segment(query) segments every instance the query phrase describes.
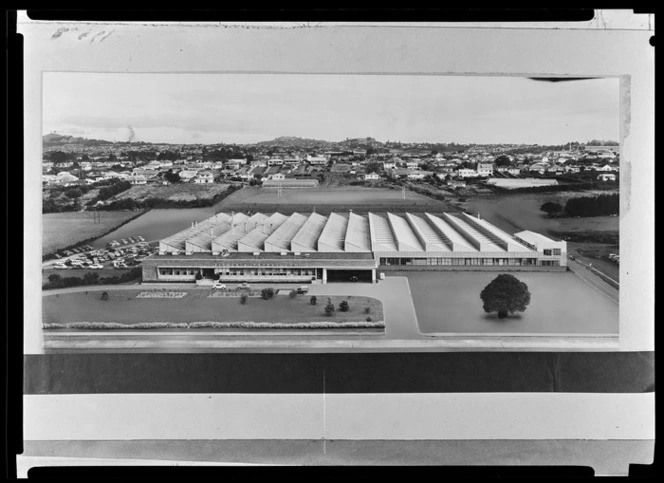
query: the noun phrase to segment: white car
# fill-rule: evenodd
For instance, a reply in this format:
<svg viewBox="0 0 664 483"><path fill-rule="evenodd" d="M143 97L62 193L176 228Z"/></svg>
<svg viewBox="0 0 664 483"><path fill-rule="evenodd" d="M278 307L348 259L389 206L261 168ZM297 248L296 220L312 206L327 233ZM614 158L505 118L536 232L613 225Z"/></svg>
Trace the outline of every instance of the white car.
<svg viewBox="0 0 664 483"><path fill-rule="evenodd" d="M225 290L227 288L225 284L219 282L215 282L213 285L213 288L216 289L221 289Z"/></svg>
<svg viewBox="0 0 664 483"><path fill-rule="evenodd" d="M99 264L93 264L88 268L95 269L102 269L104 268L103 265Z"/></svg>

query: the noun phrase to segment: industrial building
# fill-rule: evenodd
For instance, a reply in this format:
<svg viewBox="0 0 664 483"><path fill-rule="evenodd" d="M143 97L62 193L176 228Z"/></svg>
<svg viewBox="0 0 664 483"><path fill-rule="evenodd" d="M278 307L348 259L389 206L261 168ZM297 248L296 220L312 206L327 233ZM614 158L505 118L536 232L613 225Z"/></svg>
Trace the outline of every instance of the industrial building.
<svg viewBox="0 0 664 483"><path fill-rule="evenodd" d="M307 282L322 283L353 280L376 282L377 271L395 269L420 270L501 270L566 269L566 242L552 240L538 233L524 231L511 235L482 219L463 213L351 213L295 213L288 215L280 213L220 213L160 241L158 253L143 260L143 282L193 281L199 272L203 278L232 282Z"/></svg>

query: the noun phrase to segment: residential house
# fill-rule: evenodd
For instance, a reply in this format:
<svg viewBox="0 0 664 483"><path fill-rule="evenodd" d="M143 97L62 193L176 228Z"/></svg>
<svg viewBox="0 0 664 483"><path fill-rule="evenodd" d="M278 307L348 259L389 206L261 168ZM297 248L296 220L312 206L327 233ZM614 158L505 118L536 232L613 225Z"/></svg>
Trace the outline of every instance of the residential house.
<svg viewBox="0 0 664 483"><path fill-rule="evenodd" d="M457 175L458 177L463 179L470 178L475 178L479 176L478 172L476 170L467 168L462 168L458 170Z"/></svg>
<svg viewBox="0 0 664 483"><path fill-rule="evenodd" d="M459 188L465 188L467 184L465 180L448 180L447 182L447 186L454 189Z"/></svg>
<svg viewBox="0 0 664 483"><path fill-rule="evenodd" d="M307 160L311 165L322 165L327 164L328 160L327 158L320 156L309 156L308 155Z"/></svg>
<svg viewBox="0 0 664 483"><path fill-rule="evenodd" d="M521 171L521 169L517 167L508 167L507 171L506 172L511 175L516 176L520 175Z"/></svg>
<svg viewBox="0 0 664 483"><path fill-rule="evenodd" d="M194 170L182 170L178 173L180 178L183 182L189 182L198 175L198 171Z"/></svg>
<svg viewBox="0 0 664 483"><path fill-rule="evenodd" d="M408 170L407 178L413 180L421 180L427 177L428 176L433 174L433 173L429 171L419 170Z"/></svg>
<svg viewBox="0 0 664 483"><path fill-rule="evenodd" d="M210 171L199 171L197 175L194 178L194 183L201 184L210 184L214 182L214 174Z"/></svg>
<svg viewBox="0 0 664 483"><path fill-rule="evenodd" d="M130 183L133 185L143 185L147 184L147 178L145 175L133 173L132 174L130 178Z"/></svg>
<svg viewBox="0 0 664 483"><path fill-rule="evenodd" d="M380 175L377 173L366 173L364 176L364 180L378 180L380 179Z"/></svg>
<svg viewBox="0 0 664 483"><path fill-rule="evenodd" d="M616 177L615 173L602 173L598 175L597 179L600 181L616 181Z"/></svg>
<svg viewBox="0 0 664 483"><path fill-rule="evenodd" d="M275 157L268 159L267 164L269 166L280 166L284 164L284 162L283 158Z"/></svg>
<svg viewBox="0 0 664 483"><path fill-rule="evenodd" d="M494 172L494 167L493 163L485 163L479 162L477 165L477 172L478 176L482 177L486 177L493 176Z"/></svg>
<svg viewBox="0 0 664 483"><path fill-rule="evenodd" d="M596 171L605 172L614 172L618 170L608 164L607 164L601 167L595 168Z"/></svg>
<svg viewBox="0 0 664 483"><path fill-rule="evenodd" d="M271 174L270 179L275 181L279 180L283 180L287 178L286 177L285 174L281 173L276 173L272 175Z"/></svg>

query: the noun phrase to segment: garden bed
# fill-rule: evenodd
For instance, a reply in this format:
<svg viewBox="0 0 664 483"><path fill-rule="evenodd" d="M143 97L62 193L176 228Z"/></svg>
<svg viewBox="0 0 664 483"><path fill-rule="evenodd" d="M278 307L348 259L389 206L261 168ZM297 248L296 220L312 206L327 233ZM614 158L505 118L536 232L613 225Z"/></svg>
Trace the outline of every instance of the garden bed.
<svg viewBox="0 0 664 483"><path fill-rule="evenodd" d="M186 296L187 292L158 291L157 291L144 291L136 295L136 298L182 298Z"/></svg>
<svg viewBox="0 0 664 483"><path fill-rule="evenodd" d="M208 296L208 298L233 297L239 297L244 294L250 297L256 297L262 295L257 291L250 291L246 290L242 291L234 290L218 290L211 292Z"/></svg>

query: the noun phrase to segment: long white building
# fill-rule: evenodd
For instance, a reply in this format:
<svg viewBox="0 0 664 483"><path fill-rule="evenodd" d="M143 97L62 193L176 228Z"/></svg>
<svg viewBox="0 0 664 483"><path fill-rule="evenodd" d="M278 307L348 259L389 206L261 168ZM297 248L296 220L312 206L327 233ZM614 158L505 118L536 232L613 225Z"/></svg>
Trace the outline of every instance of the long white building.
<svg viewBox="0 0 664 483"><path fill-rule="evenodd" d="M333 213L326 215L315 213L295 213L288 215L276 213L220 213L160 241L159 253L143 260L143 281L192 281L199 271L203 277L232 281L312 281L345 280L353 276L369 281L376 280L376 270L393 268L408 269L528 269L566 267L566 241L556 241L537 233L525 231L510 235L485 220L462 213Z"/></svg>

